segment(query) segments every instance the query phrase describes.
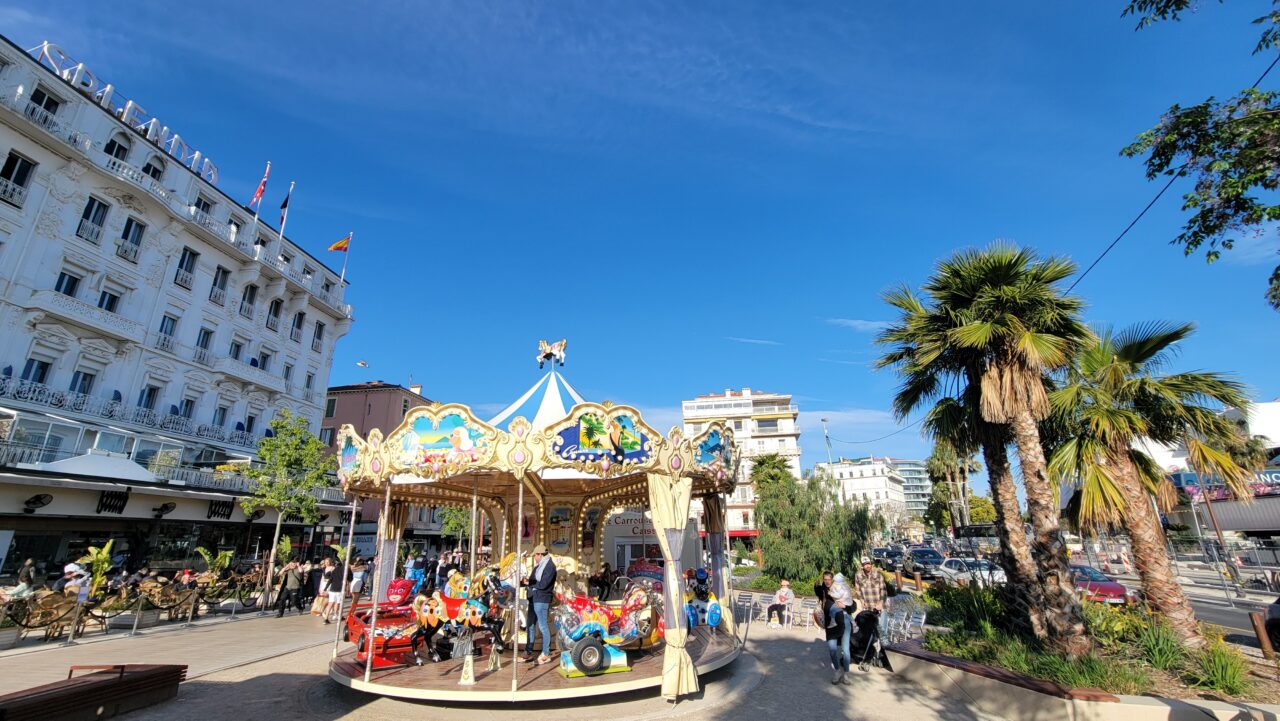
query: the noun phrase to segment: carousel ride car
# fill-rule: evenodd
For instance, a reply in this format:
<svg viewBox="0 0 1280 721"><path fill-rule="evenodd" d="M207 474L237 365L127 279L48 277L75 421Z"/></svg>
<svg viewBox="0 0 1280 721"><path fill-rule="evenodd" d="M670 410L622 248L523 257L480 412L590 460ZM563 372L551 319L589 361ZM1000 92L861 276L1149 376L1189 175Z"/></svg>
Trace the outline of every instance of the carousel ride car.
<svg viewBox="0 0 1280 721"><path fill-rule="evenodd" d="M637 650L651 647L660 642L664 635L662 596L647 579L629 579L620 601L603 603L586 595L563 593L557 595L558 604L552 608L551 615L556 628L559 646L562 650L560 657L560 671L564 676L573 677L630 670L626 652L629 648Z"/></svg>
<svg viewBox="0 0 1280 721"><path fill-rule="evenodd" d="M715 627L720 624L722 617L722 608L711 586L711 577L706 568L689 569L686 576L686 590L684 596L686 621L690 629L700 625Z"/></svg>

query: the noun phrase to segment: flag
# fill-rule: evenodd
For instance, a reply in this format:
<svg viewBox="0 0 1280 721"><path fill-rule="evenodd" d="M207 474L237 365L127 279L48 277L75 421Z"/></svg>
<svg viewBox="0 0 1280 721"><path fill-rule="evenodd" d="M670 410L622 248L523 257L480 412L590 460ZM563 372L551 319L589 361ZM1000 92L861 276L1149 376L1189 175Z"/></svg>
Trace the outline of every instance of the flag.
<svg viewBox="0 0 1280 721"><path fill-rule="evenodd" d="M285 198L280 206L281 214L280 225L282 232L286 221L289 203L293 187L292 183Z"/></svg>
<svg viewBox="0 0 1280 721"><path fill-rule="evenodd" d="M270 172L271 163L268 160L264 174L264 175L251 200L248 205L249 208L253 208L255 204L259 204L265 192Z"/></svg>
<svg viewBox="0 0 1280 721"><path fill-rule="evenodd" d="M348 233L348 234L328 247L329 251L347 252L348 250L350 241L352 237L352 233Z"/></svg>

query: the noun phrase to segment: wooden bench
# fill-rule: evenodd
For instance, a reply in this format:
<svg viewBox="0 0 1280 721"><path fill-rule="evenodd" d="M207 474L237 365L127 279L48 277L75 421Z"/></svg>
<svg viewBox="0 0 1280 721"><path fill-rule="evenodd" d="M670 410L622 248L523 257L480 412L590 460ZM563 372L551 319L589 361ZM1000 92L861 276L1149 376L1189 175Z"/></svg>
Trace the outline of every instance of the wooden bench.
<svg viewBox="0 0 1280 721"><path fill-rule="evenodd" d="M71 667L67 679L0 696L0 721L15 721L61 719L72 721L104 719L175 698L180 683L186 679L187 665L122 664L118 665L79 665ZM76 677L77 672L90 672Z"/></svg>

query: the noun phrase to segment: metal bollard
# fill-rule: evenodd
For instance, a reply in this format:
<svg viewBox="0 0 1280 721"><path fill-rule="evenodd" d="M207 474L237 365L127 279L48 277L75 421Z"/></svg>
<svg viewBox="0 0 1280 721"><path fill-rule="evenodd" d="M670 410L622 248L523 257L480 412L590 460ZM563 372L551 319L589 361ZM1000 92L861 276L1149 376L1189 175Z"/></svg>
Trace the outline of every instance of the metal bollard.
<svg viewBox="0 0 1280 721"><path fill-rule="evenodd" d="M199 601L199 592L194 589L191 590L192 598L191 604L188 610L188 617L183 627L189 627L193 623L196 607Z"/></svg>
<svg viewBox="0 0 1280 721"><path fill-rule="evenodd" d="M1265 621L1265 616L1264 612L1254 611L1249 613L1255 633L1258 639L1264 659L1271 660L1275 659L1276 655L1266 628Z"/></svg>
<svg viewBox="0 0 1280 721"><path fill-rule="evenodd" d="M237 609L240 604L239 593L239 589L237 586L236 593L232 594L231 600L232 604L231 614L227 621L236 621L236 613Z"/></svg>
<svg viewBox="0 0 1280 721"><path fill-rule="evenodd" d="M67 646L75 643L76 630L83 606L82 602L77 601L71 625L68 634L68 640L62 645Z"/></svg>
<svg viewBox="0 0 1280 721"><path fill-rule="evenodd" d="M913 571L913 576L915 587L918 592L923 591L923 585L920 572L918 571Z"/></svg>
<svg viewBox="0 0 1280 721"><path fill-rule="evenodd" d="M134 616L135 616L132 629L130 633L130 637L136 636L138 629L141 614L144 601L145 601L145 595L140 594L138 599L137 606L134 612Z"/></svg>
<svg viewBox="0 0 1280 721"><path fill-rule="evenodd" d="M896 587L899 593L903 592L903 578L901 570L895 570L895 575Z"/></svg>

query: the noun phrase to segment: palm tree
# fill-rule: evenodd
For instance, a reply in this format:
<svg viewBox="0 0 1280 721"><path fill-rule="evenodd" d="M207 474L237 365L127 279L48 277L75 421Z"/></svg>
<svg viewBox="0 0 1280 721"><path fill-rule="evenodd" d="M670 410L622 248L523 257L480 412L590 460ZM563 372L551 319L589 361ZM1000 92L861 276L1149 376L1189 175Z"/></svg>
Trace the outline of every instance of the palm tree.
<svg viewBox="0 0 1280 721"><path fill-rule="evenodd" d="M1178 342L1192 333L1192 325L1150 324L1129 329L1117 335L1108 330L1087 344L1049 398L1065 435L1051 457L1050 472L1054 480L1078 484L1078 511L1081 523L1094 526L1119 521L1127 528L1147 603L1166 619L1185 644L1196 646L1204 642L1191 606L1175 576L1166 549L1165 538L1153 499L1170 506L1174 489L1152 459L1134 446L1143 437L1162 443L1185 444L1192 462L1200 469L1210 469L1239 492L1248 476L1220 447L1236 435L1234 425L1205 403L1247 408L1241 384L1213 372L1159 374Z"/></svg>
<svg viewBox="0 0 1280 721"><path fill-rule="evenodd" d="M968 383L982 360L978 352L958 348L948 340L958 318L951 309L935 303L929 305L905 286L885 294L885 300L899 311L901 317L877 338L878 343L891 348L877 362L877 368L893 367L903 379L893 403L895 416L901 421L921 408L929 407L930 419L925 433L953 438L967 436L971 444L981 448L986 463L996 515L996 531L1000 544L1001 562L1008 579L1005 601L1012 619L1037 639L1047 638L1035 566L1023 528L1022 515L1006 449L1009 442L1007 430L983 420L977 410L978 385ZM942 397L946 388L956 388L956 397Z"/></svg>
<svg viewBox="0 0 1280 721"><path fill-rule="evenodd" d="M1060 291L1058 285L1075 271L1075 265L1066 259L1040 258L1032 251L997 242L984 250L963 250L941 263L923 287L928 305L906 290L891 292L885 299L904 313L904 320L883 332L879 341L896 347L879 360L880 366L896 366L905 379L894 404L900 416L940 395L944 383L955 382L962 390L952 396L962 399L972 439L982 448L992 479L993 496L1001 522L1000 534L1013 548L1022 534L1005 446L1011 439L1017 448L1030 520L1034 531L1032 545L1039 599L1033 599L1043 611L1044 631L1052 648L1075 657L1090 648L1059 525L1059 504L1048 477L1037 424L1050 413L1044 375L1067 364L1080 344L1093 336L1080 319L1081 301ZM1017 577L1026 569L1006 568Z"/></svg>

